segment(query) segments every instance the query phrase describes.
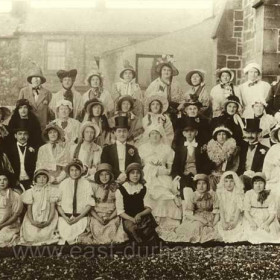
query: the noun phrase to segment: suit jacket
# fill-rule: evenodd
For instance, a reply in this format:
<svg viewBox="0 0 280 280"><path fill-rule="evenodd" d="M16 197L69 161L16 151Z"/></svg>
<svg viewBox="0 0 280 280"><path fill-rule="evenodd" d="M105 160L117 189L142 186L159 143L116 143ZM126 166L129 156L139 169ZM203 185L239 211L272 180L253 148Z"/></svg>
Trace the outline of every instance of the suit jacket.
<svg viewBox="0 0 280 280"><path fill-rule="evenodd" d="M174 160L172 167L172 177L174 178L178 175L182 177L184 174L184 169L185 165L188 155L188 148L182 145L178 147L177 147L175 151L175 155ZM211 165L208 159L206 152L202 150L202 148L199 144L195 149L196 168L198 173L210 174L210 165Z"/></svg>
<svg viewBox="0 0 280 280"><path fill-rule="evenodd" d="M256 148L252 163L251 170L255 172L261 172L263 167L264 157L265 159L266 154L269 149L268 147L258 143ZM237 172L240 176L241 175L246 171L246 162L248 149L249 145L248 142L244 142L244 145L241 146L240 158L239 167Z"/></svg>
<svg viewBox="0 0 280 280"><path fill-rule="evenodd" d="M24 162L25 170L31 181L33 177L35 169L37 157L37 152L34 148L27 144L26 147L26 152ZM7 155L10 162L14 170L15 176L17 180L19 180L20 172L20 159L18 150L17 145L17 143L12 143L7 151Z"/></svg>
<svg viewBox="0 0 280 280"><path fill-rule="evenodd" d="M276 82L278 83L273 82L271 87L266 100L267 104L268 104L266 110L267 113L273 115L280 110L280 81Z"/></svg>
<svg viewBox="0 0 280 280"><path fill-rule="evenodd" d="M112 145L105 146L103 149L101 156L101 163L107 163L111 165L113 169L113 173L116 180L117 179L121 172L119 169L119 163L117 151L117 145L115 144L110 144ZM128 165L132 163L140 163L141 165L141 161L137 148L129 144L126 144L126 146L125 169Z"/></svg>
<svg viewBox="0 0 280 280"><path fill-rule="evenodd" d="M51 103L52 96L51 92L43 87L39 90L39 93L38 98L36 103L35 100L31 86L27 86L27 87L22 88L19 94L19 99L25 99L29 100L30 104L33 108L33 112L37 117L40 123L42 131L45 127L50 121L52 117L49 107L50 101Z"/></svg>

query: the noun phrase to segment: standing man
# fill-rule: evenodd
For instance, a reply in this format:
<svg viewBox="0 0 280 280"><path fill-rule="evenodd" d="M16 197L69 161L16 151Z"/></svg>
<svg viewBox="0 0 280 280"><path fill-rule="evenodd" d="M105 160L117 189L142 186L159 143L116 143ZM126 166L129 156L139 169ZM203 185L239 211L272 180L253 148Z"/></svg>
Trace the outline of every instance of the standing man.
<svg viewBox="0 0 280 280"><path fill-rule="evenodd" d="M42 71L40 67L36 66L30 72L27 78L29 85L21 89L18 99L27 99L32 107L32 111L37 117L40 123L41 129L42 131L50 121L52 117L49 107L52 97L52 95L50 91L42 86L46 82L46 78L43 75Z"/></svg>

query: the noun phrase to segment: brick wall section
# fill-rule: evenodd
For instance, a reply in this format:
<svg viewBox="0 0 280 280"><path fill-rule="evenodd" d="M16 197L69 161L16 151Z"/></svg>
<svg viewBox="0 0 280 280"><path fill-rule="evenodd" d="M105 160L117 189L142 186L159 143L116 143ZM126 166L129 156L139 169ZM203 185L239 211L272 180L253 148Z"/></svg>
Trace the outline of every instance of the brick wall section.
<svg viewBox="0 0 280 280"><path fill-rule="evenodd" d="M224 67L228 67L234 71L235 75L234 83L240 84L241 80L242 64L242 52L243 44L242 46L243 28L243 20L242 1L236 0L229 0L225 8L224 14L223 14L220 25L217 35L217 69Z"/></svg>

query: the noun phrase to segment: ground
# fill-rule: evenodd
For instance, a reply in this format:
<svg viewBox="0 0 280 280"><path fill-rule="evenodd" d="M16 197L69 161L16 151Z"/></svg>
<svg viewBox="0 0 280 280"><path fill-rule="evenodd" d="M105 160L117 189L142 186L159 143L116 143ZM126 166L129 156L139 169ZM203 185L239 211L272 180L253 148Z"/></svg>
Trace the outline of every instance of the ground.
<svg viewBox="0 0 280 280"><path fill-rule="evenodd" d="M92 246L70 246L62 247L56 246L32 247L19 247L0 250L0 279L70 279L93 279L97 280L118 279L135 279L139 280L150 279L237 279L280 279L280 247L276 245L260 245L240 244L234 245L214 244L196 245L174 244L164 245L152 252L152 248L136 247L131 245L115 248Z"/></svg>

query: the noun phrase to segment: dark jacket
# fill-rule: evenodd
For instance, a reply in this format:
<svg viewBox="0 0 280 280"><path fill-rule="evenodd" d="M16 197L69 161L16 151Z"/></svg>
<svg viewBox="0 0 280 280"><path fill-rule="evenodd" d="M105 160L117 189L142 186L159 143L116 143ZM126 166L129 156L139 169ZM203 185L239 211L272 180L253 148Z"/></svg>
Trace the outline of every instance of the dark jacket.
<svg viewBox="0 0 280 280"><path fill-rule="evenodd" d="M266 112L269 114L273 115L280 110L280 81L276 82L278 83L273 83L271 87L268 95L266 101L268 105L267 104Z"/></svg>

